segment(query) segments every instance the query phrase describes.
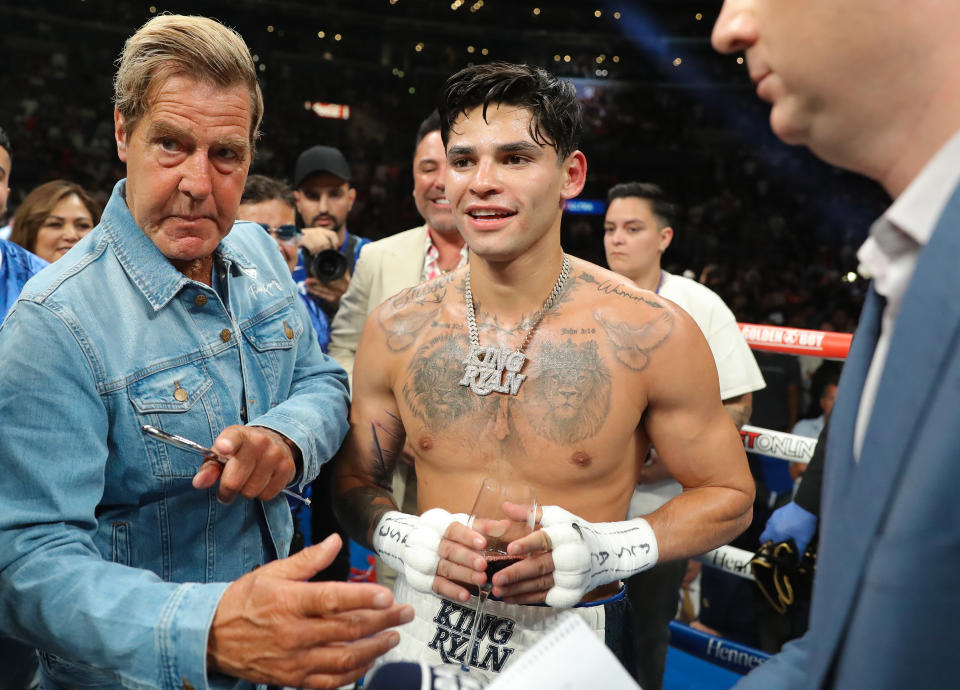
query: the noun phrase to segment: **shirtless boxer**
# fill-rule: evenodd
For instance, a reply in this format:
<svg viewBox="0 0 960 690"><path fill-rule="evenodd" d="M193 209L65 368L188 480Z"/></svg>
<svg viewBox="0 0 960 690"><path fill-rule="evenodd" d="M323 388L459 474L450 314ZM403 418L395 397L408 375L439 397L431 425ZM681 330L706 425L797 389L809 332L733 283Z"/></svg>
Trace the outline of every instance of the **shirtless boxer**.
<svg viewBox="0 0 960 690"><path fill-rule="evenodd" d="M384 303L367 320L357 353L350 432L337 458L337 511L351 536L372 546L399 571L396 599L414 604L419 618L400 629L403 639L391 658L421 658L432 663L465 661L482 672L496 673L538 637L563 607L573 607L617 653L624 653L625 603L620 580L660 562L696 555L726 543L749 525L754 486L737 431L720 404L717 374L709 348L695 323L679 308L615 274L564 254L559 241L563 201L577 196L585 183L586 159L577 147L582 124L574 87L536 68L498 63L469 67L450 78L442 91L440 109L447 162L446 193L471 254L469 266L402 292ZM478 646L466 651L474 607L469 598L485 580L484 538L463 524L484 476L522 480L536 489L542 507L538 531L509 545L508 554L526 558L494 575L491 601L481 621ZM685 491L645 519L623 520L650 443ZM398 513L389 488L393 467L409 436L418 477L420 517ZM472 304L476 329L468 327Z"/></svg>

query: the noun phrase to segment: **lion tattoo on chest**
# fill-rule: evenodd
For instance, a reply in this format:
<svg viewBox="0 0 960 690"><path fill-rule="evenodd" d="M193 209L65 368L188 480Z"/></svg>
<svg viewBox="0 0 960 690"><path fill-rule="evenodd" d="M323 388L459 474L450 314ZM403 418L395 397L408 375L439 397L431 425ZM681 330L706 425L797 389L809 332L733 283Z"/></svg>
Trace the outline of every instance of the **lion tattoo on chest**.
<svg viewBox="0 0 960 690"><path fill-rule="evenodd" d="M597 343L593 341L578 343L568 340L560 344L544 343L536 356L537 370L531 373L524 396L523 407L531 427L541 436L560 444L571 444L594 436L601 428L609 411L611 390L611 375L600 356Z"/></svg>

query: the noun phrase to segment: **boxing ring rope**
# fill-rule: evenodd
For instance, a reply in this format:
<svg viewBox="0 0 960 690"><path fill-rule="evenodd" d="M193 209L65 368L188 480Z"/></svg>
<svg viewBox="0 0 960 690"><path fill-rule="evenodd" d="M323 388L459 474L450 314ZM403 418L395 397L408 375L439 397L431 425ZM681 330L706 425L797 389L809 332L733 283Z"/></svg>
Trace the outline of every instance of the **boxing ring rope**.
<svg viewBox="0 0 960 690"><path fill-rule="evenodd" d="M708 634L676 621L670 621L669 626L671 646L696 657L743 675L770 658L769 654L738 643Z"/></svg>
<svg viewBox="0 0 960 690"><path fill-rule="evenodd" d="M784 354L818 356L826 359L843 360L847 357L853 334L744 323L738 323L740 330L751 349L776 352Z"/></svg>
<svg viewBox="0 0 960 690"><path fill-rule="evenodd" d="M813 355L829 359L844 360L847 354L853 337L849 334L743 323L738 323L742 334L752 349L799 355ZM739 432L746 452L803 464L809 463L816 446L816 439L744 424ZM754 553L728 545L719 547L694 559L706 565L745 579L754 579L748 567Z"/></svg>
<svg viewBox="0 0 960 690"><path fill-rule="evenodd" d="M740 330L751 349L794 355L807 355L842 361L847 357L853 334L790 328L746 323L739 323ZM770 654L697 630L673 620L670 624L670 644L681 651L741 674L745 674L768 659ZM740 431L745 451L797 463L809 463L816 446L816 439L744 424ZM755 580L748 565L754 556L752 552L726 545L694 558L705 565L744 579Z"/></svg>

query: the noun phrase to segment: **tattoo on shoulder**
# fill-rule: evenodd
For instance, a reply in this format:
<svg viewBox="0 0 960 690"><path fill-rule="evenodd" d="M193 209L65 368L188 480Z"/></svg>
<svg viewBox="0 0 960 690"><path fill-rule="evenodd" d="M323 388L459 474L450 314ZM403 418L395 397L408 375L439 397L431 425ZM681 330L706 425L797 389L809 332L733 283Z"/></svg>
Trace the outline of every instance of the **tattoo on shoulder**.
<svg viewBox="0 0 960 690"><path fill-rule="evenodd" d="M440 303L446 295L447 288L458 274L448 273L431 280L403 290L396 295L390 300L393 307L399 310L411 305L421 306Z"/></svg>
<svg viewBox="0 0 960 690"><path fill-rule="evenodd" d="M577 343L569 339L557 345L546 341L536 355L537 369L528 382L524 405L530 424L539 435L560 444L571 444L594 436L600 431L609 410L611 395L611 374L600 356L597 342L593 340Z"/></svg>
<svg viewBox="0 0 960 690"><path fill-rule="evenodd" d="M665 343L671 334L674 326L674 318L670 311L664 309L661 313L657 314L647 322L637 325L612 319L599 311L594 311L594 317L601 327L616 354L617 359L631 370L642 371L649 365L651 354Z"/></svg>
<svg viewBox="0 0 960 690"><path fill-rule="evenodd" d="M442 333L435 336L415 353L408 367L408 377L402 388L404 399L414 414L429 429L439 431L463 415L474 411L478 399L466 388L458 385L463 373L463 362L469 350L469 341L465 334Z"/></svg>
<svg viewBox="0 0 960 690"><path fill-rule="evenodd" d="M607 280L599 281L595 276L585 271L577 277L586 283L594 285L597 292L608 295L612 295L623 298L655 308L660 309L664 308L663 304L657 301L648 299L638 294L634 294L623 286L611 280Z"/></svg>
<svg viewBox="0 0 960 690"><path fill-rule="evenodd" d="M401 352L412 345L418 332L427 324L435 320L442 309L442 304L447 292L447 287L453 279L452 274L445 274L434 280L404 290L392 298L387 309L381 308L378 312L378 324L385 333L387 347L393 352Z"/></svg>

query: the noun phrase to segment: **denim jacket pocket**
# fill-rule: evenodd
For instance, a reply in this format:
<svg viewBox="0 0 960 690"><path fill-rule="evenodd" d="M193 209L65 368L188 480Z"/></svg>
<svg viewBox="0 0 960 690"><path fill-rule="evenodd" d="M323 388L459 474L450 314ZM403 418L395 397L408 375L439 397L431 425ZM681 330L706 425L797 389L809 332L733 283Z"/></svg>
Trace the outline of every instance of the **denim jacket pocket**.
<svg viewBox="0 0 960 690"><path fill-rule="evenodd" d="M255 349L260 352L265 352L271 350L288 350L296 344L304 329L304 325L296 311L290 304L285 307L250 320L242 328L244 335Z"/></svg>
<svg viewBox="0 0 960 690"><path fill-rule="evenodd" d="M277 405L287 397L295 360L288 356L288 351L296 346L305 329L304 323L294 307L289 302L286 306L251 320L240 326L244 336L256 354L255 359L263 378L263 382L270 392L269 408Z"/></svg>
<svg viewBox="0 0 960 690"><path fill-rule="evenodd" d="M214 429L219 429L206 401L213 382L200 362L167 368L143 377L129 386L128 394L140 424L150 424L170 433L182 436L203 445L210 446ZM164 478L192 478L202 463L201 456L177 448L143 434L143 440L154 476Z"/></svg>

